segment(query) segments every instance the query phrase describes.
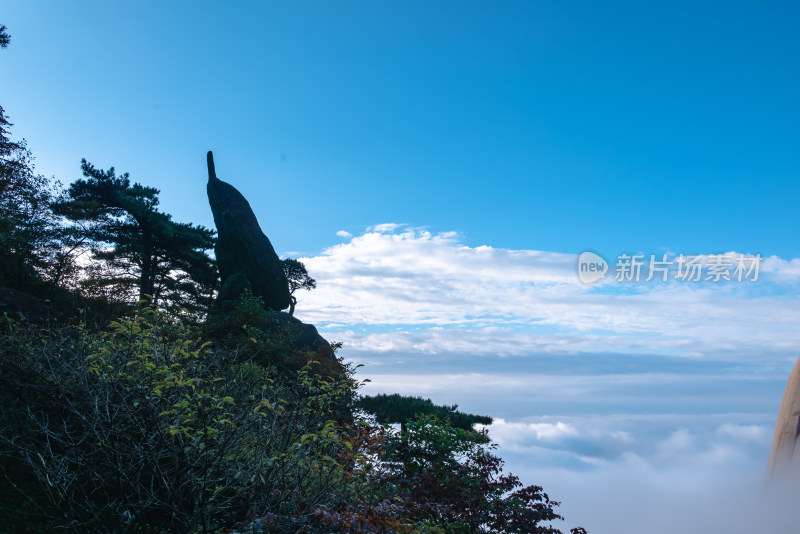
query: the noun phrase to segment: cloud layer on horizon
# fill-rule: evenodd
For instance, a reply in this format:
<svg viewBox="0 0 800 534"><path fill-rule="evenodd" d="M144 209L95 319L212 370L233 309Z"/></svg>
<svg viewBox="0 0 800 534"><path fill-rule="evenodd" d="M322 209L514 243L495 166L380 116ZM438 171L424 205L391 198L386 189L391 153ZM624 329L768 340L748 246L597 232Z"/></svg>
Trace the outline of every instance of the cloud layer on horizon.
<svg viewBox="0 0 800 534"><path fill-rule="evenodd" d="M425 353L458 352L515 355L537 352L624 352L699 357L760 357L764 352L794 354L800 346L800 336L793 326L800 322L800 301L794 292L800 282L800 259L764 258L757 282L690 283L681 281L624 283L613 281L613 274L597 285L582 284L576 276L577 254L466 246L455 232L434 233L393 223L376 225L354 238L340 234L348 240L325 250L319 256L302 258L312 276L321 282L315 291L298 295L298 317L321 326L322 330L345 344L349 352L377 352L400 351Z"/></svg>

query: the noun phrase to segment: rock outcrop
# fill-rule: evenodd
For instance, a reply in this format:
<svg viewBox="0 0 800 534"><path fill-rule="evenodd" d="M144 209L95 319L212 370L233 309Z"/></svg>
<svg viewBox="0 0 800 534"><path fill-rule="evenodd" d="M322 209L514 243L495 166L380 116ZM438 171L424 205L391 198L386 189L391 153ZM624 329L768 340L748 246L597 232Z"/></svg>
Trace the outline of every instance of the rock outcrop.
<svg viewBox="0 0 800 534"><path fill-rule="evenodd" d="M235 300L244 290L249 290L256 296L261 297L268 308L278 311L291 307L291 298L287 280L284 274L281 262L269 240L261 229L249 203L236 188L216 177L213 155L210 150L207 155L208 172L209 178L207 188L208 197L218 234L218 241L215 248L216 258L222 283L218 298L219 303Z"/></svg>
<svg viewBox="0 0 800 534"><path fill-rule="evenodd" d="M206 325L207 331L212 337L224 337L241 328L234 303L246 290L263 299L265 307L272 311L259 310L247 317L247 321L282 347L280 362L266 361L267 365L276 363L294 372L313 360L320 364L316 370L325 376L339 378L346 376L345 370L334 354L334 346L322 337L313 325L304 323L281 310L289 307L292 302L287 279L281 262L267 237L262 231L248 202L241 193L232 186L216 177L213 155L209 150L207 157L209 179L207 189L210 204L218 233L218 240L215 250L222 283L218 298L219 308L210 315Z"/></svg>
<svg viewBox="0 0 800 534"><path fill-rule="evenodd" d="M800 471L800 415L800 360L799 358L790 374L781 404L779 409L767 471L768 477L778 477L792 471Z"/></svg>

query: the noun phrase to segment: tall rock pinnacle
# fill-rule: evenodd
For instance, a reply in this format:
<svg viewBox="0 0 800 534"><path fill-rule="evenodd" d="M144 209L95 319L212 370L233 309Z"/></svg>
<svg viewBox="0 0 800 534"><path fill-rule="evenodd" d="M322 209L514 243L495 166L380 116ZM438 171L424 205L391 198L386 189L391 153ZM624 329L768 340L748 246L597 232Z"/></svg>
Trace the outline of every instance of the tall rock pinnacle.
<svg viewBox="0 0 800 534"><path fill-rule="evenodd" d="M266 306L274 310L280 310L290 307L291 300L288 284L280 260L266 235L262 231L249 203L236 188L217 178L212 152L208 151L207 160L209 178L207 188L209 202L218 234L218 239L215 251L222 284L218 298L219 302L236 299L245 289L251 290L254 295L262 297Z"/></svg>
<svg viewBox="0 0 800 534"><path fill-rule="evenodd" d="M775 477L783 475L790 471L800 470L800 360L799 358L790 374L781 404L779 409L767 471L768 477Z"/></svg>

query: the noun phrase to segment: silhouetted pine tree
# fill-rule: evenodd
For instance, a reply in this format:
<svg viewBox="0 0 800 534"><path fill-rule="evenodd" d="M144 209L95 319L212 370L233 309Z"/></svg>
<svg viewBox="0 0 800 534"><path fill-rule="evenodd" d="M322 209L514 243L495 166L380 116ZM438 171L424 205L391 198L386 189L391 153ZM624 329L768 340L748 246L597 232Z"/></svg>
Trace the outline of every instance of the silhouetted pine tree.
<svg viewBox="0 0 800 534"><path fill-rule="evenodd" d="M216 282L216 270L213 262L206 252L213 247L214 239L213 231L201 226L174 222L170 215L158 211L158 189L131 182L128 173L117 176L113 167L106 171L94 167L84 159L81 164L85 179L79 179L69 186L67 200L56 205L56 211L71 220L82 223L75 231L90 240L94 259L102 260L101 281L94 282L115 286L119 292L137 293L140 300L150 294L154 304L161 302L179 302L184 305L209 304Z"/></svg>
<svg viewBox="0 0 800 534"><path fill-rule="evenodd" d="M402 425L420 415L433 415L441 419L447 419L452 426L466 430L472 430L475 424L482 424L487 425L492 423L492 417L464 413L457 410L458 406L436 405L429 399L424 399L420 397L403 396L398 394L381 394L374 396L365 396L359 399L358 406L365 411L374 414L380 424L398 424Z"/></svg>

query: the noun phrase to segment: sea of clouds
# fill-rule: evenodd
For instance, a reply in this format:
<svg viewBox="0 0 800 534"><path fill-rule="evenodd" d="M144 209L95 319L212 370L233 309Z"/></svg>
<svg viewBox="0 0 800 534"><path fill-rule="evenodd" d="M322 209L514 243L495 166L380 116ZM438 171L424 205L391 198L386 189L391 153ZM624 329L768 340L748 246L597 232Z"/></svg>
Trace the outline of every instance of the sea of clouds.
<svg viewBox="0 0 800 534"><path fill-rule="evenodd" d="M495 418L489 429L507 466L527 484L541 484L553 499L561 501L566 521L560 528L582 525L594 534L684 532L792 532L792 490L764 484L764 473L777 411L789 371L800 353L800 258L765 257L756 282L616 282L613 271L603 281L590 286L577 280L577 254L467 246L456 232L437 233L397 224L381 224L356 235L341 230L341 242L312 257L301 258L319 285L315 291L298 295L297 317L315 324L328 339L344 342L343 356L365 366L359 369L365 393L392 392L422 396Z"/></svg>

